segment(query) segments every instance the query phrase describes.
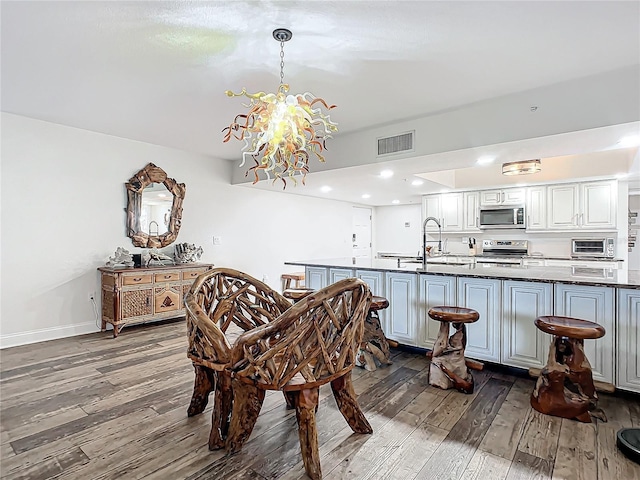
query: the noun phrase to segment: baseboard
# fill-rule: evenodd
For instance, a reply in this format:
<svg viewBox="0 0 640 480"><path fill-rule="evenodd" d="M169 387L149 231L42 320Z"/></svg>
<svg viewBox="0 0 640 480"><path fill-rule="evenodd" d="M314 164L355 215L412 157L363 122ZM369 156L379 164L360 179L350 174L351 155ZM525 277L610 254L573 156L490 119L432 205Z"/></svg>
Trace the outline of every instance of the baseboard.
<svg viewBox="0 0 640 480"><path fill-rule="evenodd" d="M17 333L5 335L0 335L0 349L30 344L45 341L52 340L97 332L99 329L94 322L86 322L88 323L75 324Z"/></svg>

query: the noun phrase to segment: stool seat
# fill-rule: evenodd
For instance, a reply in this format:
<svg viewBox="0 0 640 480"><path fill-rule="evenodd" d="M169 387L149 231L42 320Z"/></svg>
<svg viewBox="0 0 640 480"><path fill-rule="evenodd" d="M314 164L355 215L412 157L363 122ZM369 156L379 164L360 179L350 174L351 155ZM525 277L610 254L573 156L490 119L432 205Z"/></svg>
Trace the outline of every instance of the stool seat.
<svg viewBox="0 0 640 480"><path fill-rule="evenodd" d="M534 322L537 328L546 333L556 336L580 339L595 339L603 337L606 333L604 327L594 322L575 318L560 316L539 316Z"/></svg>
<svg viewBox="0 0 640 480"><path fill-rule="evenodd" d="M299 288L304 287L305 273L303 272L297 272L293 273L286 273L281 275L282 287L283 291L291 287L291 282L293 281L295 282L294 287Z"/></svg>
<svg viewBox="0 0 640 480"><path fill-rule="evenodd" d="M479 313L472 309L454 306L435 306L430 308L428 312L429 317L440 322L461 323L471 323L476 322L479 318Z"/></svg>
<svg viewBox="0 0 640 480"><path fill-rule="evenodd" d="M297 301L316 291L314 289L308 288L289 288L283 291L283 295L284 297L292 300Z"/></svg>
<svg viewBox="0 0 640 480"><path fill-rule="evenodd" d="M385 297L377 296L372 296L372 302L371 300L370 310L375 311L383 309L385 309L389 306L389 302Z"/></svg>

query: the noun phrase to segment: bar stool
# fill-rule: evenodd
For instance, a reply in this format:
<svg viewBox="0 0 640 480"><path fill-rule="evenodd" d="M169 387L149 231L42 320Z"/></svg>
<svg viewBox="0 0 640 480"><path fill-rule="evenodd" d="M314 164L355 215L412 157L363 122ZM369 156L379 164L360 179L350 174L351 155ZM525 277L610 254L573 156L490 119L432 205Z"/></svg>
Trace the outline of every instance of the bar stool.
<svg viewBox="0 0 640 480"><path fill-rule="evenodd" d="M377 296L372 296L372 299L365 323L363 337L356 358L356 365L364 367L367 371L372 371L376 370L377 364L392 364L390 357L390 346L398 347L398 343L387 339L381 327L378 311L385 309L389 306L389 302L385 297Z"/></svg>
<svg viewBox="0 0 640 480"><path fill-rule="evenodd" d="M304 272L299 272L295 273L287 273L281 275L282 285L282 289L283 291L291 287L291 282L295 280L294 288L299 288L304 286L305 274Z"/></svg>
<svg viewBox="0 0 640 480"><path fill-rule="evenodd" d="M541 413L590 423L592 415L607 421L604 412L597 408L597 396L593 380L591 367L584 352L584 339L596 339L605 336L605 328L594 322L575 318L559 316L539 316L534 322L537 328L553 336L546 365L542 370L531 396L531 406Z"/></svg>
<svg viewBox="0 0 640 480"><path fill-rule="evenodd" d="M472 309L454 306L436 306L429 309L428 313L429 317L440 322L439 332L431 354L431 359L429 381L430 385L445 389L454 388L463 393L473 393L474 383L469 367L470 365L476 369L482 369L483 365L478 362L471 363L465 359L464 354L466 343L466 324L476 322L479 318L479 313ZM449 337L449 323L455 328L455 333Z"/></svg>

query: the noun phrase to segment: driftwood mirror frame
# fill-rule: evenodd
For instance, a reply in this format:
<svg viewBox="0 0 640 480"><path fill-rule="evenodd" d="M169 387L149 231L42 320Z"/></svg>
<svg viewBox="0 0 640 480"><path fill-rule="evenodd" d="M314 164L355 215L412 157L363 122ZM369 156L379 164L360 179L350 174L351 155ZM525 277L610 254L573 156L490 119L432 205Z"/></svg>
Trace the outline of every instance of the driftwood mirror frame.
<svg viewBox="0 0 640 480"><path fill-rule="evenodd" d="M127 220L127 236L131 238L134 246L149 248L159 248L167 246L174 242L178 235L181 224L182 206L186 190L185 183L178 183L172 178L168 178L166 172L151 162L125 183L128 201L126 210ZM140 217L142 206L142 193L145 187L153 183L162 183L173 196L173 200L167 232L160 235L150 235L140 229Z"/></svg>

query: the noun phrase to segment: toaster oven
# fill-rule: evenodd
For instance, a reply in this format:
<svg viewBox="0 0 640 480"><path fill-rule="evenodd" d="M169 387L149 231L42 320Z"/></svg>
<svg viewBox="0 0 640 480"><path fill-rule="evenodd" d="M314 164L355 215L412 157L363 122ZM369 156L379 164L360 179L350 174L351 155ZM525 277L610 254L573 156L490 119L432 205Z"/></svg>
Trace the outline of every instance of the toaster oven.
<svg viewBox="0 0 640 480"><path fill-rule="evenodd" d="M611 258L615 257L615 242L614 238L583 238L579 239L571 239L571 256L575 258L580 257L590 257Z"/></svg>

